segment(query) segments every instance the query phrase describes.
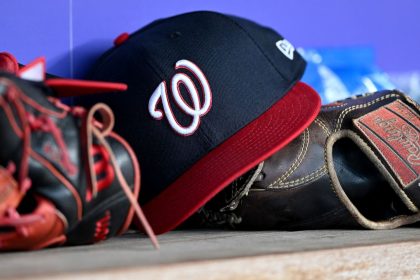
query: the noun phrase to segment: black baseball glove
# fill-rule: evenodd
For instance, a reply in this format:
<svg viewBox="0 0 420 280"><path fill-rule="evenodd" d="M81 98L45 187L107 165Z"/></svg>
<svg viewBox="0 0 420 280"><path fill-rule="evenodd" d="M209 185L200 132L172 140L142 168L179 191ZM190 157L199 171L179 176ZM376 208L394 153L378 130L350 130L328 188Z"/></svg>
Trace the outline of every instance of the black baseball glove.
<svg viewBox="0 0 420 280"><path fill-rule="evenodd" d="M71 90L76 88L77 81L54 80L50 85L42 81L35 82L24 80L30 77L41 77L34 72L44 69L42 60L20 69L14 58L10 54L0 53L0 67L5 72L0 73L0 250L28 250L63 244L73 245L94 243L125 232L129 226L135 211L143 223L144 227L155 242L153 233L143 215L137 201L140 188L140 172L137 160L131 148L126 141L112 131L114 120L112 112L109 107L103 104L96 104L88 111L80 107L69 107L51 96L57 95L56 88L63 90L68 95ZM92 91L95 85L80 81L82 91ZM104 83L95 84L106 88Z"/></svg>

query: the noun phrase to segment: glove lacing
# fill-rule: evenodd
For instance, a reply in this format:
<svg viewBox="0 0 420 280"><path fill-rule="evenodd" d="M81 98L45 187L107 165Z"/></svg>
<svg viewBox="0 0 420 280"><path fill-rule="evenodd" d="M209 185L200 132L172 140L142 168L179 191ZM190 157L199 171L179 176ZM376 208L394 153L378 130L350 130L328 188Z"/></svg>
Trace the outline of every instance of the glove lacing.
<svg viewBox="0 0 420 280"><path fill-rule="evenodd" d="M55 106L63 110L62 113L47 109L17 90L10 86L6 94L0 95L0 107L2 107L10 122L12 128L18 137L22 139L23 144L22 151L21 162L17 179L19 188L23 196L31 186L31 181L28 176L29 159L31 152L31 132L38 130L51 133L59 149L60 155L60 163L70 176L76 174L77 168L71 163L67 148L63 139L61 132L54 122L48 116L63 118L69 113L73 114L76 117L84 117L85 121L84 125L86 132L88 153L94 152L95 148L92 143L93 135L95 135L101 145L105 148L109 155L109 159L115 167L115 174L122 188L140 221L144 229L155 247L159 248L158 242L154 233L142 211L136 198L125 179L117 162L115 156L105 138L108 135L112 132L114 121L114 117L110 108L104 104L98 104L93 107L87 112L84 108L78 107L70 107L62 103L58 99L52 98L48 98ZM40 215L30 215L20 216L16 209L10 207L6 212L7 217L0 217L0 227L13 227L21 234L25 235L25 224L30 224L44 218ZM86 153L89 172L90 185L93 198L98 194L98 183L96 178L98 169L94 166L93 157ZM38 117L28 114L25 109L23 102L44 114ZM15 164L10 162L7 171L11 176L14 172ZM15 121L13 110L8 103L13 104L21 126ZM102 123L94 119L94 114L98 112L102 117ZM135 178L135 190L140 183L140 178ZM8 81L4 81L6 86L10 85ZM134 168L138 168L137 161Z"/></svg>

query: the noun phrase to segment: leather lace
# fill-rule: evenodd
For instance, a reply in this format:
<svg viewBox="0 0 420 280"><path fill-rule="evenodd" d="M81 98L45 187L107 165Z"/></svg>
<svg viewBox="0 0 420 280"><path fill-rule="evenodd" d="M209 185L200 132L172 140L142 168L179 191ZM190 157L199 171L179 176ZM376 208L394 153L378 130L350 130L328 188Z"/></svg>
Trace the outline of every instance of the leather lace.
<svg viewBox="0 0 420 280"><path fill-rule="evenodd" d="M17 180L21 192L25 194L31 186L31 181L28 176L29 160L31 152L31 133L35 131L42 131L51 134L59 150L58 160L62 167L71 176L76 174L78 168L72 163L61 131L51 117L62 119L69 114L83 119L82 126L87 141L87 151L85 155L88 165L88 178L91 191L91 198L96 197L99 190L107 187L115 176L139 219L145 231L155 247L160 248L157 239L128 183L123 175L112 150L105 138L113 134L114 117L110 108L104 104L97 104L88 111L80 107L70 107L53 98L49 98L49 101L63 111L57 112L44 107L16 89L11 85L7 93L0 96L0 104L11 123L12 128L18 137L22 139L22 152ZM11 208L6 211L6 217L0 217L0 226L6 226L15 227L18 232L25 233L25 226L44 218L40 215L30 215L20 216L16 209ZM31 106L39 112L40 116L35 116L27 112L24 104ZM95 164L93 155L100 153L106 160ZM140 183L139 172L136 168L135 172L138 178L133 189L138 189ZM97 176L104 172L108 174L98 182ZM10 173L14 173L14 164L10 163L8 168ZM102 118L102 122L97 121L94 116L97 112ZM99 143L93 145L93 135ZM19 122L15 121L14 112L17 116ZM5 84L10 84L6 79ZM98 238L102 238L102 232ZM113 169L115 166L115 174Z"/></svg>

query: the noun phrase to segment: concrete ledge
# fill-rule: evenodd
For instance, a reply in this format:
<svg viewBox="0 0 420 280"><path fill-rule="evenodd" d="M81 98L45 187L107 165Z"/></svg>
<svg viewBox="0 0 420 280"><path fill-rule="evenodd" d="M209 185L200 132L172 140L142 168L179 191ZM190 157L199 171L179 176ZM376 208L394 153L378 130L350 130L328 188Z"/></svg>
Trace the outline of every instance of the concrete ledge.
<svg viewBox="0 0 420 280"><path fill-rule="evenodd" d="M92 246L83 246L51 249L34 252L0 254L0 279L22 279L31 278L54 279L195 279L319 279L335 277L346 279L358 279L375 278L386 279L420 277L420 257L420 233L418 229L406 228L388 231L346 230L305 231L293 232L246 232L224 231L176 231L160 236L161 250L156 252L145 237L132 233Z"/></svg>

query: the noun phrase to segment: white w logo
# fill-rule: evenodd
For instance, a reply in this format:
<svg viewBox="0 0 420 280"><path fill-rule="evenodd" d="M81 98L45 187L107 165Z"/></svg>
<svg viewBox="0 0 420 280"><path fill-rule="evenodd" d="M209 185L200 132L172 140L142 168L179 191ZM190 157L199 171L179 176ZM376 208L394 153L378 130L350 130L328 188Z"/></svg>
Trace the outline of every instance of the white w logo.
<svg viewBox="0 0 420 280"><path fill-rule="evenodd" d="M149 101L148 109L152 117L159 120L166 116L171 127L180 134L186 136L190 136L198 129L200 122L200 118L209 112L212 104L212 93L208 82L204 74L195 64L188 60L180 60L175 64L175 69L185 69L191 72L199 81L204 95L204 102L202 105L200 101L200 96L196 87L192 79L184 73L178 73L173 76L171 80L171 92L176 103L181 110L193 118L191 124L188 126L182 126L177 120L172 112L168 98L168 92L166 82L164 81L160 83L153 93ZM193 107L185 101L180 92L180 84L184 85L190 95ZM162 102L164 113L161 110L157 109L157 105L161 99Z"/></svg>

